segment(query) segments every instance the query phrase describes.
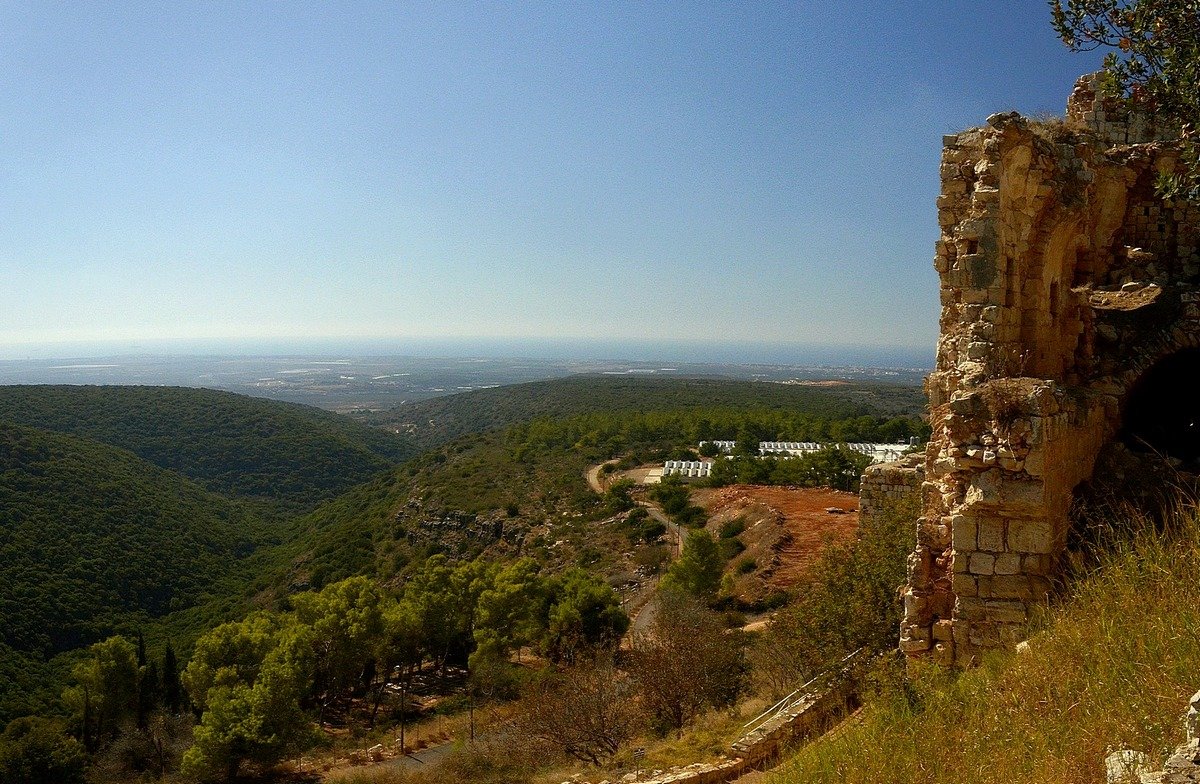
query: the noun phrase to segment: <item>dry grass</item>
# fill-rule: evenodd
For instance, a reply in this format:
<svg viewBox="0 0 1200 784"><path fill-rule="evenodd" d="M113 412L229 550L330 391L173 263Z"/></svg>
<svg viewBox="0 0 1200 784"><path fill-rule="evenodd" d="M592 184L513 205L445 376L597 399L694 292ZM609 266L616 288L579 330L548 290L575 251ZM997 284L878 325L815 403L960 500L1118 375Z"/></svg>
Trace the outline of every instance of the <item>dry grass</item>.
<svg viewBox="0 0 1200 784"><path fill-rule="evenodd" d="M700 716L677 738L673 733L664 738L645 737L630 745L630 749L639 745L646 748L645 760L640 764L642 769L663 769L705 761L713 761L720 755L729 753L730 745L742 735L745 723L771 704L764 699L756 698L739 705L736 711L710 711ZM614 761L624 770L632 770L634 766L631 754L627 751Z"/></svg>
<svg viewBox="0 0 1200 784"><path fill-rule="evenodd" d="M1076 585L1071 598L1045 614L1027 652L992 655L978 669L956 675L919 665L912 668L907 682L875 699L864 712L862 721L845 733L805 748L769 780L781 784L795 782L993 782L1043 784L1081 784L1104 781L1103 759L1110 749L1133 748L1159 755L1182 740L1180 718L1188 698L1200 685L1200 525L1194 513L1179 516L1170 532L1143 531L1112 544L1098 567Z"/></svg>

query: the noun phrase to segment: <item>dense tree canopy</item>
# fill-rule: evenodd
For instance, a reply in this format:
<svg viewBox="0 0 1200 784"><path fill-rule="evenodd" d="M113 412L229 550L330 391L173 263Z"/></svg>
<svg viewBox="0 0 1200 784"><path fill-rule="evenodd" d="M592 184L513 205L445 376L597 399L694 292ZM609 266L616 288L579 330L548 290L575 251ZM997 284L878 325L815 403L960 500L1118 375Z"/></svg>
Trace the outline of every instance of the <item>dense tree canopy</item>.
<svg viewBox="0 0 1200 784"><path fill-rule="evenodd" d="M704 601L710 601L715 597L720 581L724 562L720 556L716 542L705 529L688 532L683 547L681 557L670 566L662 581L662 589L676 591Z"/></svg>
<svg viewBox="0 0 1200 784"><path fill-rule="evenodd" d="M183 774L200 779L233 779L246 761L269 766L293 750L305 747L312 741L312 726L299 701L311 682L314 665L313 646L306 627L273 623L262 615L220 628L212 645L205 637L184 677L193 701L205 708L200 723L194 730L194 742L183 757Z"/></svg>
<svg viewBox="0 0 1200 784"><path fill-rule="evenodd" d="M72 436L0 424L0 614L0 672L13 672L14 678L0 678L0 722L13 716L47 680L44 674L27 682L25 673L38 673L43 658L96 642L116 631L196 604L232 573L234 565L267 537L259 518L238 504L206 491L184 477L154 466L126 451Z"/></svg>
<svg viewBox="0 0 1200 784"><path fill-rule="evenodd" d="M87 758L83 745L68 734L54 721L33 717L25 717L9 723L0 737L0 782L18 784L82 784Z"/></svg>
<svg viewBox="0 0 1200 784"><path fill-rule="evenodd" d="M77 436L131 451L148 462L179 473L223 496L255 501L263 511L303 512L321 501L330 499L414 454L414 446L404 438L316 408L203 389L132 386L21 386L0 386L0 421Z"/></svg>

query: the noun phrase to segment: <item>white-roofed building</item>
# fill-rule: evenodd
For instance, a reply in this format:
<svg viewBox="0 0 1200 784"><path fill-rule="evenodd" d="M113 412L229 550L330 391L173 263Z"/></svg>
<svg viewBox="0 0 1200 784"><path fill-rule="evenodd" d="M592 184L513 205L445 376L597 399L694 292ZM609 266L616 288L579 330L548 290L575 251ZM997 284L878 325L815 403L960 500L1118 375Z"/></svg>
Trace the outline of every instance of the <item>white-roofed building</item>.
<svg viewBox="0 0 1200 784"><path fill-rule="evenodd" d="M908 443L885 443L855 442L844 444L845 447L870 456L873 463L891 462L900 459L909 447ZM783 441L764 441L759 443L759 454L765 456L798 456L818 451L823 448L835 445L830 443ZM710 443L715 444L725 453L731 453L738 442L729 440L701 441L700 446Z"/></svg>

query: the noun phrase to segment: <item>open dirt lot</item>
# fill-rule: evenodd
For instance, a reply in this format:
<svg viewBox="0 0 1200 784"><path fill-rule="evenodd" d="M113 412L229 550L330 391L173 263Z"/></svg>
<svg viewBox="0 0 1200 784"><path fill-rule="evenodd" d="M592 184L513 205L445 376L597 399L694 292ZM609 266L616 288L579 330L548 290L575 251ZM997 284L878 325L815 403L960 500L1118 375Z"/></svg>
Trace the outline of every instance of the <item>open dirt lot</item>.
<svg viewBox="0 0 1200 784"><path fill-rule="evenodd" d="M692 501L708 510L714 534L722 522L742 517L747 527L740 537L747 547L746 554L755 558L759 565L758 576L772 588L785 589L797 583L825 546L831 542L843 542L854 536L858 519L856 494L824 488L795 488L768 486L734 485L715 489L696 489Z"/></svg>

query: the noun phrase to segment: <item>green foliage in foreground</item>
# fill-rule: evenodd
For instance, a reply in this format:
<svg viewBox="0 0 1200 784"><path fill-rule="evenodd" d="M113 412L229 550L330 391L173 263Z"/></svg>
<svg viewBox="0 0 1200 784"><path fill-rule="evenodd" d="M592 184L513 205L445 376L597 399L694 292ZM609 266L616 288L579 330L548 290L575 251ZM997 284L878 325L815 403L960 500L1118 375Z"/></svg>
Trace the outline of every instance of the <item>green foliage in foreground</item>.
<svg viewBox="0 0 1200 784"><path fill-rule="evenodd" d="M919 499L913 497L889 502L871 525L861 527L856 540L827 548L809 573L805 582L796 587L796 596L791 605L780 611L755 648L754 657L759 679L781 696L860 647L879 653L896 647L902 610L897 590L905 582L907 558L914 548Z"/></svg>
<svg viewBox="0 0 1200 784"><path fill-rule="evenodd" d="M131 451L148 462L191 478L209 490L229 497L261 502L263 508L287 512L304 511L343 492L416 453L411 442L392 433L360 425L351 419L315 408L205 389L131 386L28 386L0 386L0 421L82 437Z"/></svg>
<svg viewBox="0 0 1200 784"><path fill-rule="evenodd" d="M1184 175L1160 175L1159 190L1168 198L1182 197L1194 201L1200 199L1200 147L1194 134L1200 126L1200 8L1191 0L1051 0L1052 24L1059 36L1072 51L1108 50L1104 63L1105 86L1112 94L1125 100L1134 108L1154 113L1159 119L1185 126L1183 153Z"/></svg>
<svg viewBox="0 0 1200 784"><path fill-rule="evenodd" d="M193 745L183 756L183 773L201 779L233 779L248 762L262 769L314 742L313 721L323 722L332 710L351 711L351 697L366 698L377 706L391 684L404 685L427 662L441 669L449 660L468 665L475 674L507 661L513 647L536 642L554 661L568 661L614 647L630 623L612 588L577 569L549 578L540 575L530 560L520 560L504 565L479 560L453 565L436 555L419 569L397 597L366 577L357 577L292 597L293 612L253 614L240 621L222 624L200 638L182 680L202 716Z"/></svg>
<svg viewBox="0 0 1200 784"><path fill-rule="evenodd" d="M28 717L9 723L0 737L0 782L16 784L83 784L87 757L83 745L65 733L58 723L47 719Z"/></svg>
<svg viewBox="0 0 1200 784"><path fill-rule="evenodd" d="M1192 511L1164 534L1150 528L1110 548L1094 571L1074 586L1072 598L1046 613L1026 653L993 653L977 669L954 675L929 666L912 669L908 679L895 672L882 679L881 693L866 707L861 721L800 751L771 781L852 784L963 781L1001 781L1016 784L1073 784L1105 781L1104 758L1111 749L1133 748L1158 756L1183 741L1180 719L1200 671L1200 526Z"/></svg>
<svg viewBox="0 0 1200 784"><path fill-rule="evenodd" d="M193 661L185 673L185 685L204 714L194 732L194 743L183 756L182 773L194 779L233 779L247 760L267 767L291 752L305 747L315 739L313 727L299 702L311 680L320 638L315 630L299 624L285 624L266 616L255 616L237 624L225 624L200 640Z"/></svg>
<svg viewBox="0 0 1200 784"><path fill-rule="evenodd" d="M715 596L720 583L724 562L718 550L717 543L705 529L687 532L680 558L671 564L661 582L662 590L675 591L703 601L711 601Z"/></svg>

